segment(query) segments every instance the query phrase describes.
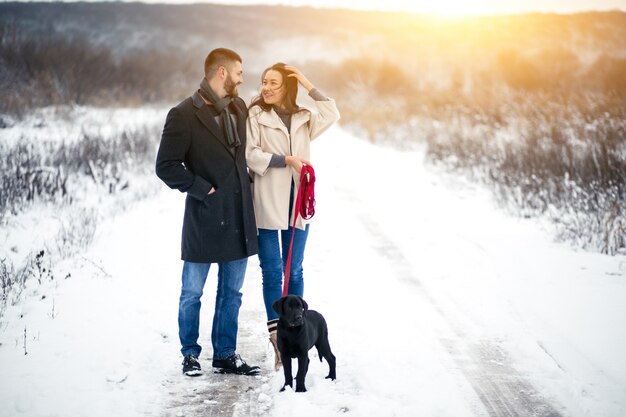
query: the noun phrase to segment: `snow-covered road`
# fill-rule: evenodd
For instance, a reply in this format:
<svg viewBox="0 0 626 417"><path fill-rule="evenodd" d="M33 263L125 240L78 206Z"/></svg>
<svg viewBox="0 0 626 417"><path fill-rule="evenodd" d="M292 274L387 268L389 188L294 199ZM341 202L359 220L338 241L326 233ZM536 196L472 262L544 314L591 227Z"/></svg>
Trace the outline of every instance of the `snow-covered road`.
<svg viewBox="0 0 626 417"><path fill-rule="evenodd" d="M312 355L305 394L279 393L283 373L273 373L262 305L261 276L256 257L250 258L241 315L239 351L249 362L263 365L263 375L254 378L219 375L210 373L210 319L213 308L215 270L211 271L203 300L202 340L205 348L200 362L209 373L192 380L181 375L176 319L180 274L179 246L184 196L163 186L157 196L130 207L126 213L101 225L92 249L73 265L72 278L42 289L46 299L32 299L8 310L0 336L0 416L279 416L320 417L337 415L368 416L559 416L620 417L626 414L626 294L626 261L623 256L613 257L576 251L552 242L535 221L509 218L493 206L486 192L458 179L425 169L420 151L401 152L368 144L334 128L314 143L312 160L316 169L316 213L305 256L305 297L310 307L324 314L329 326L329 339L337 360L337 381L324 380L328 368ZM28 356L21 342L27 328Z"/></svg>

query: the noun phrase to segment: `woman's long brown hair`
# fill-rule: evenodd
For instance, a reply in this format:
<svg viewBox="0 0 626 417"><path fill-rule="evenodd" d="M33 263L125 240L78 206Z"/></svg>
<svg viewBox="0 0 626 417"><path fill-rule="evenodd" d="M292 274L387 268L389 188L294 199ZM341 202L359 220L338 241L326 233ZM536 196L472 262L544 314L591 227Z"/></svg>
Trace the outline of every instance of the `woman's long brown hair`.
<svg viewBox="0 0 626 417"><path fill-rule="evenodd" d="M281 86L286 86L286 93L283 99L283 102L279 104L289 112L294 113L298 111L299 107L296 102L298 90L298 80L294 77L287 77L292 72L285 69L286 64L279 62L264 70L261 78L261 82L264 78L269 70L274 70L280 73L283 79ZM253 99L249 107L251 108L257 105L265 111L271 111L272 105L265 102L262 94L260 94Z"/></svg>

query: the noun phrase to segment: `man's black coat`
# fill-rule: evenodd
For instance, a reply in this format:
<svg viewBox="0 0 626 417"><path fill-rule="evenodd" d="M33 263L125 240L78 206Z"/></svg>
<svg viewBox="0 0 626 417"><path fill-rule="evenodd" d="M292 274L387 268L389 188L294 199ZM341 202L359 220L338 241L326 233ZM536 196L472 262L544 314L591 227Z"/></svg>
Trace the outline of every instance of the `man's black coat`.
<svg viewBox="0 0 626 417"><path fill-rule="evenodd" d="M236 115L238 134L242 144L235 148L229 148L222 130L215 119L216 112L213 106L208 106L197 92L170 110L167 116L156 160L156 173L169 187L187 193L182 234L182 260L194 262L226 262L251 256L258 252L257 234L250 183L245 157L247 108L241 98L235 98L228 109ZM213 186L216 190L215 194L207 195Z"/></svg>

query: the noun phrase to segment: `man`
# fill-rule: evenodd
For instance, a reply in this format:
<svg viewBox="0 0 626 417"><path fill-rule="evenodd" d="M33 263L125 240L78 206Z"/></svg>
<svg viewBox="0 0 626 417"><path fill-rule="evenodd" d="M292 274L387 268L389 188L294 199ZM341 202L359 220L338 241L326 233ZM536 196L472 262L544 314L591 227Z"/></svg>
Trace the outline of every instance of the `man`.
<svg viewBox="0 0 626 417"><path fill-rule="evenodd" d="M170 110L167 116L156 160L156 173L169 187L186 193L186 199L182 235L182 260L184 261L178 319L184 375L193 376L202 375L198 358L202 349L198 343L201 297L211 263L218 263L218 282L211 338L213 349L212 366L219 372L253 375L259 373L260 367L247 365L236 352L239 310L242 296L241 292L248 258L258 252L255 221L249 176L247 172L245 156L247 108L237 92L237 86L243 82L242 60L238 54L229 49L219 48L210 52L205 61L205 75L198 91Z"/></svg>

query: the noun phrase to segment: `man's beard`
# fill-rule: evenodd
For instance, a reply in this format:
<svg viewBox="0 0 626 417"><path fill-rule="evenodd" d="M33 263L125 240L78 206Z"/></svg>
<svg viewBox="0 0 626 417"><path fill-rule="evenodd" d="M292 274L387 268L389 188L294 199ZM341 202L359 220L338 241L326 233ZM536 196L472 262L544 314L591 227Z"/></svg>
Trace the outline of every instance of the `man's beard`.
<svg viewBox="0 0 626 417"><path fill-rule="evenodd" d="M233 81L231 76L228 74L225 80L224 88L227 94L231 96L232 97L238 97L237 84Z"/></svg>

